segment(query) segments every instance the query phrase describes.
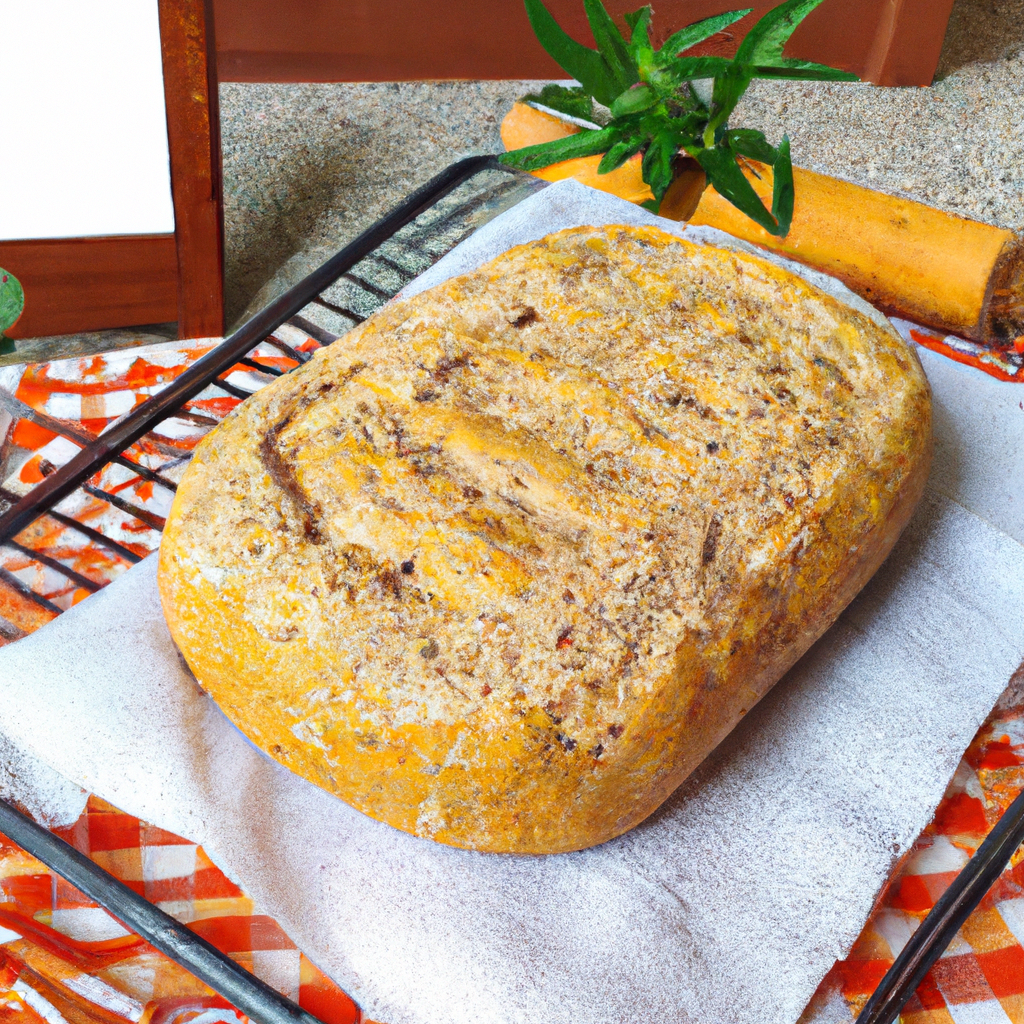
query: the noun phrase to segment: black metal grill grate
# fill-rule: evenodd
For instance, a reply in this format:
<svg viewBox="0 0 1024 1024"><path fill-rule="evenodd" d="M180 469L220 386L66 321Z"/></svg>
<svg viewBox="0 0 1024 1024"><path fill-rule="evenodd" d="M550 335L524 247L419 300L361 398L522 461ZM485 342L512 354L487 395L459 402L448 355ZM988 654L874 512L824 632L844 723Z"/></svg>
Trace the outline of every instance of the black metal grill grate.
<svg viewBox="0 0 1024 1024"><path fill-rule="evenodd" d="M308 360L315 348L333 343L380 308L402 288L480 226L546 185L534 177L501 167L494 157L477 157L457 162L426 184L395 210L172 380L157 386L150 398L98 432L87 430L84 399L80 416L66 418L39 410L0 387L0 415L9 421L8 436L22 423L54 437L31 466L38 481L18 492L0 485L0 556L8 565L0 564L0 643L13 640L101 587L157 547L169 504L194 447L237 403L277 377ZM0 480L8 480L20 454L8 443L0 463ZM3 614L13 604L22 606L18 616ZM58 448L61 458L46 459L45 452Z"/></svg>

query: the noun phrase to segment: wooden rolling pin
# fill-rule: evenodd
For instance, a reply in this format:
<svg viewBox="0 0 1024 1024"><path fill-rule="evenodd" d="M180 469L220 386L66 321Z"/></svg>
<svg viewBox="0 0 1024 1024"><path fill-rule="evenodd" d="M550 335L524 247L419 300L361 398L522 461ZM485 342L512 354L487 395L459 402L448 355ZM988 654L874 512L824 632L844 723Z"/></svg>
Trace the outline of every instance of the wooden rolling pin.
<svg viewBox="0 0 1024 1024"><path fill-rule="evenodd" d="M1024 346L1024 241L1013 232L948 214L928 206L794 167L796 205L790 233L784 238L773 237L708 186L694 161L694 170L681 174L665 196L661 215L717 228L831 274L879 308L929 326L997 347ZM642 178L639 155L608 176L597 173L600 156L563 161L533 173L549 182L571 178L637 203L653 197ZM518 102L502 122L502 141L508 150L571 135L580 129L575 124ZM771 203L772 169L751 162L747 176L760 196Z"/></svg>

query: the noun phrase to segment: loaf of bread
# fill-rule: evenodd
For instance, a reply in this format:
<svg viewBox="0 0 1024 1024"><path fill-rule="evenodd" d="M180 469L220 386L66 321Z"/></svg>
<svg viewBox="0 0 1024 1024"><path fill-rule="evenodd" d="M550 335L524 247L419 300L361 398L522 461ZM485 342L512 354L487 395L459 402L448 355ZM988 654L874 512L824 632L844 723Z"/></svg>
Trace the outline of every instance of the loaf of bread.
<svg viewBox="0 0 1024 1024"><path fill-rule="evenodd" d="M929 388L917 360L895 333L761 258L694 244L656 229L621 227L570 229L509 251L475 272L390 306L302 367L253 396L201 443L177 493L160 552L160 584L167 621L196 678L240 729L279 762L373 817L424 838L483 851L546 853L586 848L622 833L653 812L828 626L886 557L922 493L931 451Z"/></svg>

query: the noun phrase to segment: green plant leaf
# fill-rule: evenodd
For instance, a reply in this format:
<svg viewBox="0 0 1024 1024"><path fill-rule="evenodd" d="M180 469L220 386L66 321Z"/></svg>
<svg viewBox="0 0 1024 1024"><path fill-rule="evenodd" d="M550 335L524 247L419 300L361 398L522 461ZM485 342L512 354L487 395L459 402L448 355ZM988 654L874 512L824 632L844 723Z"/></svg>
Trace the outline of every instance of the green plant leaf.
<svg viewBox="0 0 1024 1024"><path fill-rule="evenodd" d="M8 338L0 332L0 355L5 355L13 353L17 350L14 341Z"/></svg>
<svg viewBox="0 0 1024 1024"><path fill-rule="evenodd" d="M711 103L712 115L704 134L704 146L716 145L718 130L725 127L729 118L751 81L750 69L736 62L730 62L728 68L722 73L715 76Z"/></svg>
<svg viewBox="0 0 1024 1024"><path fill-rule="evenodd" d="M540 169L555 163L570 159L589 156L605 152L620 139L622 132L617 125L598 130L584 130L568 137L507 152L499 158L503 164L528 171Z"/></svg>
<svg viewBox="0 0 1024 1024"><path fill-rule="evenodd" d="M596 52L576 42L560 28L541 0L525 0L531 23L548 52L583 85L581 90L549 85L533 100L564 113L608 126L504 155L503 163L532 171L563 160L603 153L598 171L608 173L642 151L642 175L655 197L643 205L656 211L673 179L676 157L682 151L697 159L722 196L774 236L788 233L795 203L789 138L775 149L760 130L728 128L728 121L753 78L841 81L856 81L856 75L814 62L785 58L782 53L795 29L823 0L786 0L763 16L741 41L735 59L679 55L750 14L752 9L735 10L699 21L673 34L657 52L651 45L652 9L647 5L625 16L630 41L626 42L601 0L582 0L597 46ZM770 212L739 166L743 159L762 161L775 169ZM587 93L603 105L599 112L587 104ZM611 122L602 108L610 108Z"/></svg>
<svg viewBox="0 0 1024 1024"><path fill-rule="evenodd" d="M680 84L698 79L712 78L718 75L726 73L733 63L728 58L710 56L706 57L681 57L668 64L659 67L652 71L648 77L648 82L658 88L671 88Z"/></svg>
<svg viewBox="0 0 1024 1024"><path fill-rule="evenodd" d="M679 53L701 42L751 13L753 9L744 9L724 13L703 19L688 26L671 35L656 54L655 59L660 63L667 63L676 58Z"/></svg>
<svg viewBox="0 0 1024 1024"><path fill-rule="evenodd" d="M533 101L565 114L588 121L593 121L594 111L592 97L581 87L569 87L553 84L549 84L544 86L539 94L529 94L520 99L525 102Z"/></svg>
<svg viewBox="0 0 1024 1024"><path fill-rule="evenodd" d="M700 139L701 127L705 122L707 115L696 111L692 111L681 117L669 117L664 124L671 129L678 142L679 146L690 145L701 145Z"/></svg>
<svg viewBox="0 0 1024 1024"><path fill-rule="evenodd" d="M652 8L648 5L624 16L631 33L629 44L629 50L641 74L646 66L652 62L654 55L654 50L649 38L649 31L652 14Z"/></svg>
<svg viewBox="0 0 1024 1024"><path fill-rule="evenodd" d="M781 235L780 226L765 207L738 165L730 148L717 146L697 152L696 158L706 173L710 184L726 199L771 234Z"/></svg>
<svg viewBox="0 0 1024 1024"><path fill-rule="evenodd" d="M21 284L14 275L0 268L0 336L14 325L20 317L24 308L24 294Z"/></svg>
<svg viewBox="0 0 1024 1024"><path fill-rule="evenodd" d="M795 192L790 154L790 142L788 136L784 136L778 149L778 154L774 164L774 176L772 212L779 225L778 236L785 236L789 232L793 215L795 200Z"/></svg>
<svg viewBox="0 0 1024 1024"><path fill-rule="evenodd" d="M584 89L602 104L609 106L621 90L616 78L600 53L577 42L564 31L546 8L541 0L524 0L528 17L538 40L551 57L573 78L579 81Z"/></svg>
<svg viewBox="0 0 1024 1024"><path fill-rule="evenodd" d="M631 43L637 41L638 27L644 38L649 41L649 29L651 18L653 12L650 4L645 6L632 12L625 13L623 17L631 31Z"/></svg>
<svg viewBox="0 0 1024 1024"><path fill-rule="evenodd" d="M636 64L622 35L600 0L584 0L585 11L600 54L604 60L618 86L617 94L639 81L639 72Z"/></svg>
<svg viewBox="0 0 1024 1024"><path fill-rule="evenodd" d="M775 163L778 153L767 141L763 133L757 130L749 129L732 129L726 131L723 136L723 140L734 153L771 165Z"/></svg>
<svg viewBox="0 0 1024 1024"><path fill-rule="evenodd" d="M773 79L785 79L819 81L860 81L856 74L813 62L797 60L784 60L770 66L756 66L755 77Z"/></svg>
<svg viewBox="0 0 1024 1024"><path fill-rule="evenodd" d="M659 94L653 87L646 83L638 83L620 94L612 104L610 110L614 117L621 117L646 111L658 103L661 98Z"/></svg>
<svg viewBox="0 0 1024 1024"><path fill-rule="evenodd" d="M736 54L736 61L765 66L781 62L784 47L797 27L808 14L821 4L824 0L785 0L787 1L767 12L747 33Z"/></svg>
<svg viewBox="0 0 1024 1024"><path fill-rule="evenodd" d="M663 130L652 140L645 153L642 164L642 178L650 187L659 205L673 179L673 163L677 150L677 145L673 133L668 130Z"/></svg>
<svg viewBox="0 0 1024 1024"><path fill-rule="evenodd" d="M619 168L632 157L639 152L647 140L647 135L639 134L628 138L616 143L609 148L598 167L598 174L604 174L609 173Z"/></svg>

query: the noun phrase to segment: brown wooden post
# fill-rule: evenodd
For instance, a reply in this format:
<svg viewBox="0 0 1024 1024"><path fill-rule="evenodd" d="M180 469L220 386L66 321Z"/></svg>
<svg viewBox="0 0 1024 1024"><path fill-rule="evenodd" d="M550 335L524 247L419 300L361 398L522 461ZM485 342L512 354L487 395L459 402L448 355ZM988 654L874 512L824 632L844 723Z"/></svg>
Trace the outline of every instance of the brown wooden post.
<svg viewBox="0 0 1024 1024"><path fill-rule="evenodd" d="M159 8L178 268L178 321L180 338L220 336L224 331L223 270L223 212L220 140L212 0L159 0Z"/></svg>

